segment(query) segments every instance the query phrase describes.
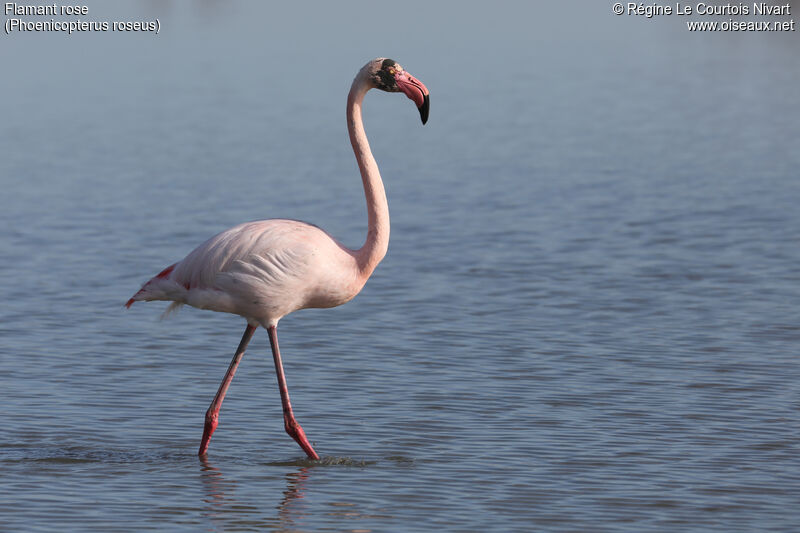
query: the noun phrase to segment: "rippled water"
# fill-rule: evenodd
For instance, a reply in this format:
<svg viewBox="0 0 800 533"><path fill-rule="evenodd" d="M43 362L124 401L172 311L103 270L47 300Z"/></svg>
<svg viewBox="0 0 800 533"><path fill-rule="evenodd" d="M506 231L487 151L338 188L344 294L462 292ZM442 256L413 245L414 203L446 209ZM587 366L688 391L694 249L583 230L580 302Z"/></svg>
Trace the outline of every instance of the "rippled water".
<svg viewBox="0 0 800 533"><path fill-rule="evenodd" d="M788 531L800 529L798 455L800 427L800 211L797 35L687 34L678 20L614 17L603 2L561 7L461 6L462 20L454 20L448 4L405 6L366 20L320 5L309 20L303 8L231 3L94 3L89 6L95 18L163 18L161 35L3 36L0 232L0 382L4 403L0 456L0 527L13 531L246 531L250 530L445 531ZM303 311L282 320L279 333L295 413L323 459L312 463L285 433L266 333L258 331L228 394L207 461L196 458L204 415L245 326L240 318L187 309L161 322L162 303L121 306L142 282L214 233L244 220L286 216L318 223L353 247L363 242L366 221L362 192L343 123L346 90L358 66L374 55L391 55L426 83L432 92L430 122L424 127L404 97L369 94L365 114L367 130L386 182L393 222L389 254L359 297L340 309Z"/></svg>

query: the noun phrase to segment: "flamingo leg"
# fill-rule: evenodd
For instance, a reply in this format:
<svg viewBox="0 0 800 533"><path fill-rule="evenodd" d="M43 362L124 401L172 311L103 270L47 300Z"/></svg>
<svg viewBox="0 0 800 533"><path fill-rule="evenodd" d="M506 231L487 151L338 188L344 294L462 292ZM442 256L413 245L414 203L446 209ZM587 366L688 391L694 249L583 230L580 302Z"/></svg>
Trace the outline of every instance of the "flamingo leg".
<svg viewBox="0 0 800 533"><path fill-rule="evenodd" d="M306 453L310 459L318 460L319 457L309 442L302 428L295 418L293 412L290 401L280 354L277 336L276 326L269 326L267 329L272 350L282 402L285 428L286 432L295 440Z"/></svg>
<svg viewBox="0 0 800 533"><path fill-rule="evenodd" d="M207 411L205 417L205 423L203 435L200 447L198 452L200 456L206 455L211 437L218 425L219 410L238 366L249 342L254 334L256 327L248 324L238 347L213 401Z"/></svg>

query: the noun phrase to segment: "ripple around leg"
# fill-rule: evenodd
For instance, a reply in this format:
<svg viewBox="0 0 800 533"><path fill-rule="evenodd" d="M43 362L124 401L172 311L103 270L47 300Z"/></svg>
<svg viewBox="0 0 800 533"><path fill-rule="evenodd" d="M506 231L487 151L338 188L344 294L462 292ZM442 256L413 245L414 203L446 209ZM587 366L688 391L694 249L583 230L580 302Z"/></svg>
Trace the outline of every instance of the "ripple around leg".
<svg viewBox="0 0 800 533"><path fill-rule="evenodd" d="M378 464L377 460L358 459L350 457L324 456L318 460L314 460L307 458L301 458L292 460L278 461L273 461L265 463L270 466L299 466L303 467L316 466L339 466L364 467Z"/></svg>

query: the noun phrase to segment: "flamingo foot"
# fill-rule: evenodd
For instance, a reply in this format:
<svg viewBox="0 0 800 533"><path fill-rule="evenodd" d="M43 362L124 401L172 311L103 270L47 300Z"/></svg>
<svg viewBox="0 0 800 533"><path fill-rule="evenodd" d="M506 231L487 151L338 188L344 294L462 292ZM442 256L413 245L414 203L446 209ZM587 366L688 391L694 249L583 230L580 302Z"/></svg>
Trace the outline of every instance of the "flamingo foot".
<svg viewBox="0 0 800 533"><path fill-rule="evenodd" d="M315 460L319 460L320 458L311 445L299 423L295 420L293 416L284 416L285 427L286 433L295 440L305 452L310 459Z"/></svg>

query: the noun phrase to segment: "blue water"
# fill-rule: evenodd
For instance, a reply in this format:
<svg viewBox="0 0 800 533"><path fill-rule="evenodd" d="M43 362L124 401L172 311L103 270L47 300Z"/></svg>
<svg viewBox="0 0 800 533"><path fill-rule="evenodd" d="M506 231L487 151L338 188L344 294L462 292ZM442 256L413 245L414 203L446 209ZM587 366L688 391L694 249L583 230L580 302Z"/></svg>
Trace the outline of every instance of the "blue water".
<svg viewBox="0 0 800 533"><path fill-rule="evenodd" d="M610 2L469 4L412 2L385 8L368 3L280 6L251 2L89 2L90 20L161 20L160 34L2 34L0 200L0 388L4 403L0 455L0 529L11 531L749 531L793 531L800 528L800 361L800 210L797 33L689 33L678 16L651 19L612 15ZM163 303L122 305L143 282L214 233L243 221L271 217L300 218L320 225L353 248L363 243L366 224L363 192L346 135L343 112L348 85L363 62L380 54L397 60L431 89L431 117L426 127L403 96L369 93L365 109L366 128L386 184L393 223L389 253L358 298L341 308L298 312L282 320L279 333L294 411L323 460L312 463L285 433L266 333L257 331L228 394L207 460L196 458L205 413L244 329L243 319L186 308L161 322Z"/></svg>

